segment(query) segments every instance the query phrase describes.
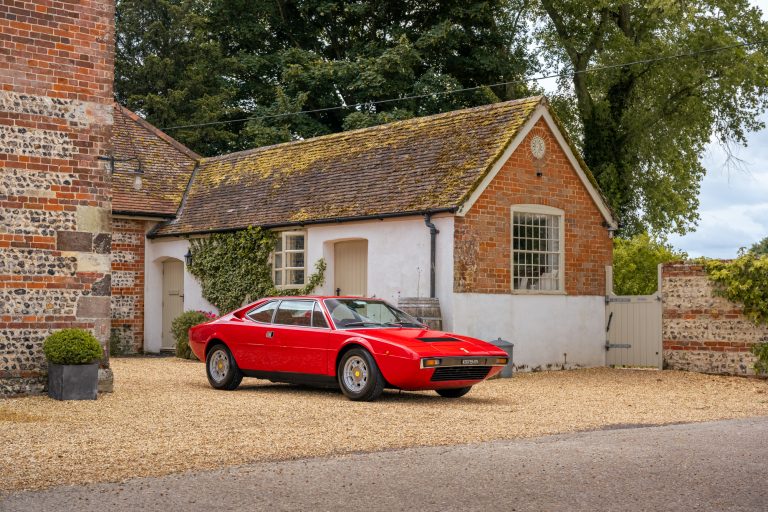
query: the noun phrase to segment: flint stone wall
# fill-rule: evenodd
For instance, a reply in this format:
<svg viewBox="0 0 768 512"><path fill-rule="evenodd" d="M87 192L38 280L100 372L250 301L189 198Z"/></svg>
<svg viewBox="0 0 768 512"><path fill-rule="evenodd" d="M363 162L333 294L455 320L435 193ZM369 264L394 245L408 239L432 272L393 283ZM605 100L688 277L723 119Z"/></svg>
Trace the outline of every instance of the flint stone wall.
<svg viewBox="0 0 768 512"><path fill-rule="evenodd" d="M73 2L38 1L34 2L0 2L0 396L41 393L45 387L47 369L41 343L51 331L68 327L89 329L107 349L110 333L111 184L107 166L97 158L109 155L113 110L114 0L80 0ZM100 372L100 390L110 390L113 382L106 349Z"/></svg>
<svg viewBox="0 0 768 512"><path fill-rule="evenodd" d="M768 326L757 326L743 315L742 307L714 294L713 285L702 266L688 263L665 264L662 271L663 316L662 329L664 363L666 368L719 374L752 375L754 358L749 349L756 343L768 342Z"/></svg>
<svg viewBox="0 0 768 512"><path fill-rule="evenodd" d="M112 273L112 302L111 315L112 323L110 345L114 354L133 354L142 352L144 347L144 264L146 221L124 218L114 218L113 223L111 265Z"/></svg>

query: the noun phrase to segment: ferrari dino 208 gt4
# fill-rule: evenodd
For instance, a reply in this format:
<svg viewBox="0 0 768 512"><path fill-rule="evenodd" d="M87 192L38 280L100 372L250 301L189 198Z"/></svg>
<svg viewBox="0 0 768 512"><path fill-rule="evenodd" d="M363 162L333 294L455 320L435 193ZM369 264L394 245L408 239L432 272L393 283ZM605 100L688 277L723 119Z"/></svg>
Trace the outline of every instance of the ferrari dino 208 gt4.
<svg viewBox="0 0 768 512"><path fill-rule="evenodd" d="M285 382L337 387L351 400L375 400L388 387L405 390L434 390L443 397L454 398L463 396L476 384L498 373L509 362L507 353L486 342L465 336L430 330L420 321L381 300L353 297L280 297L263 299L212 321L190 328L189 335L191 349L201 361L205 361L208 380L213 388L231 390L237 388L244 376Z"/></svg>

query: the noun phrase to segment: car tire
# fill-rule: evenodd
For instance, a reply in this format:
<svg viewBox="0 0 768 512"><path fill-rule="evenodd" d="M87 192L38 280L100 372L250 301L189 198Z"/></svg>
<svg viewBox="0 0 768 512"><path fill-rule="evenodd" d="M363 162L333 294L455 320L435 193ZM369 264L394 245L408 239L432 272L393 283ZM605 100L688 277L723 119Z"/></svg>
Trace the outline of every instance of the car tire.
<svg viewBox="0 0 768 512"><path fill-rule="evenodd" d="M383 377L373 357L367 350L360 348L354 348L344 353L337 368L337 380L344 395L354 401L371 401L377 399L382 393L385 385Z"/></svg>
<svg viewBox="0 0 768 512"><path fill-rule="evenodd" d="M211 386L216 389L227 390L234 390L239 386L243 378L243 375L236 363L229 349L224 344L218 344L211 348L206 357L206 372L208 380Z"/></svg>
<svg viewBox="0 0 768 512"><path fill-rule="evenodd" d="M460 388L448 388L435 390L441 397L448 398L458 398L463 396L467 394L471 390L472 386Z"/></svg>

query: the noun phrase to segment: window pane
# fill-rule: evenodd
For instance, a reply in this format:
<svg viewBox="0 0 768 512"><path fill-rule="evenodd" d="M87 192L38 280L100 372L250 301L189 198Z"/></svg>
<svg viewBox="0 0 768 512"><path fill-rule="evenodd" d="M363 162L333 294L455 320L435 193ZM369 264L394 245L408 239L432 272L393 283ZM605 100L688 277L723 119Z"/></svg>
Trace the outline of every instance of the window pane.
<svg viewBox="0 0 768 512"><path fill-rule="evenodd" d="M319 304L315 302L313 311L312 326L317 327L328 328L328 324Z"/></svg>
<svg viewBox="0 0 768 512"><path fill-rule="evenodd" d="M314 301L290 300L285 300L281 302L276 314L274 322L276 324L288 325L307 326L311 325L312 312Z"/></svg>
<svg viewBox="0 0 768 512"><path fill-rule="evenodd" d="M283 263L282 254L275 254L274 261L274 267L275 269L279 269L283 268Z"/></svg>
<svg viewBox="0 0 768 512"><path fill-rule="evenodd" d="M286 267L298 267L302 268L305 266L304 259L304 252L297 252L295 253L291 252L289 253L285 253L286 259Z"/></svg>
<svg viewBox="0 0 768 512"><path fill-rule="evenodd" d="M282 236L278 236L277 240L276 241L275 251L277 252L281 252L283 250L282 243Z"/></svg>
<svg viewBox="0 0 768 512"><path fill-rule="evenodd" d="M285 237L286 241L286 245L285 250L304 250L304 235L288 235Z"/></svg>
<svg viewBox="0 0 768 512"><path fill-rule="evenodd" d="M286 285L301 285L305 284L304 279L304 270L286 270Z"/></svg>
<svg viewBox="0 0 768 512"><path fill-rule="evenodd" d="M272 316L274 311L278 304L278 301L272 301L254 309L247 313L247 316L253 320L259 322L270 323L272 320Z"/></svg>
<svg viewBox="0 0 768 512"><path fill-rule="evenodd" d="M560 216L534 213L514 212L512 220L512 281L514 289L528 289L555 290L559 289L560 230Z"/></svg>
<svg viewBox="0 0 768 512"><path fill-rule="evenodd" d="M274 274L274 282L276 286L280 286L284 285L283 276L283 271L279 270L276 270Z"/></svg>

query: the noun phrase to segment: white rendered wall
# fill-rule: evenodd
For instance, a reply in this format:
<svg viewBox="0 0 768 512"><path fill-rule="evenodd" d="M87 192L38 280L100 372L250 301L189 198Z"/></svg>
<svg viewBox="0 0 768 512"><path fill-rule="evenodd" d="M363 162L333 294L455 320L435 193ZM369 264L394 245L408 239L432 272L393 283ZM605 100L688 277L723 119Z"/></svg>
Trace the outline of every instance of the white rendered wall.
<svg viewBox="0 0 768 512"><path fill-rule="evenodd" d="M457 293L453 295L453 330L458 333L465 334L485 340L501 338L514 343L514 363L522 370L540 369L544 370L565 367L589 367L605 365L605 301L603 296L529 295Z"/></svg>
<svg viewBox="0 0 768 512"><path fill-rule="evenodd" d="M390 219L307 226L307 271L312 274L316 261L323 257L327 264L325 284L316 290L317 294L334 295L334 243L345 240L364 239L368 241L368 262L367 295L382 298L396 304L399 297L429 297L430 247L430 234L422 216ZM437 271L438 293L452 289L441 286L443 280L450 278L452 287L452 261L444 261L447 254L452 256L453 220L451 216L435 217L432 221L440 231L437 237Z"/></svg>
<svg viewBox="0 0 768 512"><path fill-rule="evenodd" d="M162 265L163 261L173 258L184 262L184 256L187 252L189 247L189 240L176 238L147 239L146 247L145 268L145 304L144 327L144 352L159 352L161 348L162 330L162 288L163 284ZM200 310L217 312L216 308L202 298L201 288L197 280L187 272L185 265L184 280L184 310Z"/></svg>

